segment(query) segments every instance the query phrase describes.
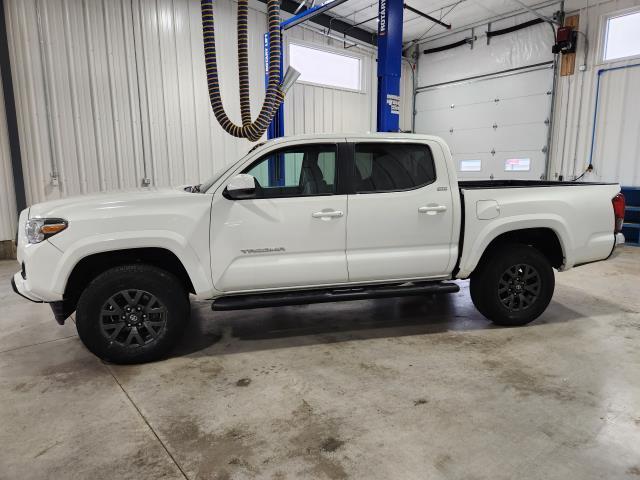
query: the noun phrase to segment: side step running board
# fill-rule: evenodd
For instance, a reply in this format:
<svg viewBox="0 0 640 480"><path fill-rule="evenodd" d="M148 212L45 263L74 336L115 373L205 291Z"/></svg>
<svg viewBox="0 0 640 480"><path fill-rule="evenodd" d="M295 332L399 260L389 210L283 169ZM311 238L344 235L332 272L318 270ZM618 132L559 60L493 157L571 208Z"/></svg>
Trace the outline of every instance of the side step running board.
<svg viewBox="0 0 640 480"><path fill-rule="evenodd" d="M432 282L413 283L391 286L378 286L354 288L311 290L242 295L223 297L215 300L212 306L212 310L223 311L294 305L382 298L458 292L460 288L456 283Z"/></svg>

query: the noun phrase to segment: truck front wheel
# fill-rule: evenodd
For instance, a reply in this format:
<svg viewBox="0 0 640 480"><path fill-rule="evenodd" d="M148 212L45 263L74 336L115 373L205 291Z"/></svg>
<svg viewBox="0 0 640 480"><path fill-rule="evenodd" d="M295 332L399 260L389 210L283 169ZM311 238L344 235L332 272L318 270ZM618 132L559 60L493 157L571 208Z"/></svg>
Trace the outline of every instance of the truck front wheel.
<svg viewBox="0 0 640 480"><path fill-rule="evenodd" d="M519 326L529 323L542 314L547 307L553 295L555 284L553 269L548 259L538 250L530 246L519 244L507 244L495 249L487 255L471 276L470 285L471 298L476 308L495 324L507 326Z"/></svg>
<svg viewBox="0 0 640 480"><path fill-rule="evenodd" d="M188 294L177 278L170 273L149 265L135 264L112 268L100 274L87 285L78 302L76 313L76 325L81 340L90 351L106 361L123 364L149 362L166 356L182 335L190 313Z"/></svg>

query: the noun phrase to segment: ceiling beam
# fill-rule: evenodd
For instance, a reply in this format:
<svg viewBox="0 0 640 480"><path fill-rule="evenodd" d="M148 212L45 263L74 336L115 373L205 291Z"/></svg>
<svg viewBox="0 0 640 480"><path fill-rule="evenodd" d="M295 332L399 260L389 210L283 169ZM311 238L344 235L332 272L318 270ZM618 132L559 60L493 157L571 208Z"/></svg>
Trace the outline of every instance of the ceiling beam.
<svg viewBox="0 0 640 480"><path fill-rule="evenodd" d="M351 24L325 13L321 13L312 17L308 21L329 29L333 34L342 34L364 43L375 46L377 45L377 34L358 27L355 27ZM294 14L300 3L292 0L281 0L281 10ZM257 0L263 3L267 3L267 0Z"/></svg>
<svg viewBox="0 0 640 480"><path fill-rule="evenodd" d="M449 31L452 27L451 24L444 23L444 22L429 15L406 4L404 4L404 8L414 13L431 21L448 29Z"/></svg>
<svg viewBox="0 0 640 480"><path fill-rule="evenodd" d="M512 0L526 10L531 13L538 18L550 24L555 25L561 26L561 22L552 18L546 16L542 14L533 8L529 6L520 0Z"/></svg>

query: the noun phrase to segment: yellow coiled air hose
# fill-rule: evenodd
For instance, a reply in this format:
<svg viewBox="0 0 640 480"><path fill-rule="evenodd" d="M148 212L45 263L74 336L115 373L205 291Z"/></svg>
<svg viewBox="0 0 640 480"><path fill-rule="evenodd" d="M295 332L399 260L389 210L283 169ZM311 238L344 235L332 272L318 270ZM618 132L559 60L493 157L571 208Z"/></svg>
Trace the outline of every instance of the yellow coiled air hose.
<svg viewBox="0 0 640 480"><path fill-rule="evenodd" d="M250 104L248 50L248 0L238 0L237 26L238 54L238 65L240 96L240 105L242 126L235 125L228 117L223 106L220 91L216 52L213 7L213 0L201 0L201 7L205 58L210 101L215 117L225 131L233 136L256 141L260 139L268 127L285 97L286 90L292 85L299 76L298 72L290 68L282 83L279 85L280 73L281 39L280 26L279 0L268 0L267 9L269 42L268 81L265 98L257 119L252 123Z"/></svg>

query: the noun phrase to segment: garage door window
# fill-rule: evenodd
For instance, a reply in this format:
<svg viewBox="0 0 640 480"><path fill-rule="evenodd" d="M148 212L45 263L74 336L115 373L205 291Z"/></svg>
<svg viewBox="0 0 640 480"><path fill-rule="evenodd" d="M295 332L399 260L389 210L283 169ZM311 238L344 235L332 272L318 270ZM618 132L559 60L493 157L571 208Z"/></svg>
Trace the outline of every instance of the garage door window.
<svg viewBox="0 0 640 480"><path fill-rule="evenodd" d="M606 62L640 55L640 10L635 12L612 16L607 19L605 27L604 52L603 58Z"/></svg>
<svg viewBox="0 0 640 480"><path fill-rule="evenodd" d="M355 192L360 193L387 192L419 188L435 181L435 169L431 150L426 145L396 144L372 143L356 144L355 153Z"/></svg>
<svg viewBox="0 0 640 480"><path fill-rule="evenodd" d="M531 162L529 158L515 158L513 159L509 159L505 160L505 171L529 171Z"/></svg>
<svg viewBox="0 0 640 480"><path fill-rule="evenodd" d="M336 145L309 145L273 152L260 159L243 172L252 175L256 180L258 186L257 193L259 198L270 198L335 194L336 180Z"/></svg>
<svg viewBox="0 0 640 480"><path fill-rule="evenodd" d="M481 171L482 167L482 161L480 160L461 160L460 163L460 171L478 172Z"/></svg>

